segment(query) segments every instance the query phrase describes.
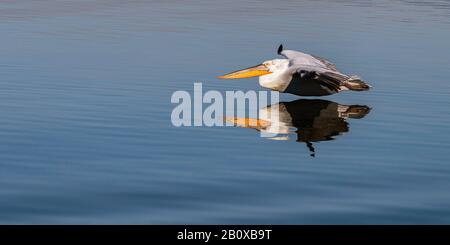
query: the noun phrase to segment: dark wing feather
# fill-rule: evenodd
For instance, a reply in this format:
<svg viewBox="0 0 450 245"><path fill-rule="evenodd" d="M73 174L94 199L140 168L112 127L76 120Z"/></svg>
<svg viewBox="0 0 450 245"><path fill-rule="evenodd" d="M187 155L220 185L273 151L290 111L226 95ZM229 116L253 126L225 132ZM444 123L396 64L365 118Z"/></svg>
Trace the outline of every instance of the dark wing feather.
<svg viewBox="0 0 450 245"><path fill-rule="evenodd" d="M346 76L330 72L325 72L311 71L301 70L297 72L299 72L301 77L304 79L312 79L322 86L325 87L331 91L339 92L340 88L343 84L348 78Z"/></svg>
<svg viewBox="0 0 450 245"><path fill-rule="evenodd" d="M340 85L341 85L340 81L336 79L332 76L330 76L324 73L317 75L316 79L319 83L321 85L328 88L329 90L338 92L340 89Z"/></svg>

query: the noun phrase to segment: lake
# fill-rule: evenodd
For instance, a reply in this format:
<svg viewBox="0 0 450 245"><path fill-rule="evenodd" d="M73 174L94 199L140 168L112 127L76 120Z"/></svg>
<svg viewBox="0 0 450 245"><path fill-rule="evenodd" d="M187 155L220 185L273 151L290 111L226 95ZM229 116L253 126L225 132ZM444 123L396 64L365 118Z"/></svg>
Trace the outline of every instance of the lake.
<svg viewBox="0 0 450 245"><path fill-rule="evenodd" d="M450 30L450 2L446 1L216 1L135 1L103 0L81 1L19 0L0 3L0 151L0 224L11 224L431 224L450 223ZM374 87L368 92L346 92L324 97L301 97L281 93L279 106L291 118L295 118L295 132L276 140L261 136L257 129L241 127L176 127L171 124L172 94L177 90L193 91L194 83L201 82L205 91L252 90L263 91L256 78L241 80L219 80L216 76L278 57L275 51L281 43L287 48L318 55L333 61L342 72L359 75Z"/></svg>

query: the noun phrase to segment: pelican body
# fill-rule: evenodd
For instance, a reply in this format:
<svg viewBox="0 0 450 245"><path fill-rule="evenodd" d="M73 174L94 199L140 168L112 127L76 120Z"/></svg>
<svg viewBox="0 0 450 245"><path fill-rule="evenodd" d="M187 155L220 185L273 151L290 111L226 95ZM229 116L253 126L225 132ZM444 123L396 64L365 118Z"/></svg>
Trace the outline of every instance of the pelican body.
<svg viewBox="0 0 450 245"><path fill-rule="evenodd" d="M283 59L276 59L265 61L261 64L241 70L229 73L217 78L226 79L238 79L259 76L259 83L262 87L277 91L284 93L289 93L301 96L322 96L334 94L345 90L360 91L364 91L369 89L370 85L361 80L358 76L350 76L339 72L334 64L327 60L322 58L297 51L289 50L283 50L283 44L278 47L278 54L284 57Z"/></svg>

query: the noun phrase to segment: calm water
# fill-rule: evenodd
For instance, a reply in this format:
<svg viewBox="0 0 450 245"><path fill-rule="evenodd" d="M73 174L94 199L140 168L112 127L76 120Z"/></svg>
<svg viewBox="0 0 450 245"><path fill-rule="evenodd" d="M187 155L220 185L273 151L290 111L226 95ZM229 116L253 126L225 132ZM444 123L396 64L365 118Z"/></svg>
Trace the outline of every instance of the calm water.
<svg viewBox="0 0 450 245"><path fill-rule="evenodd" d="M450 80L450 2L446 1L293 1L276 2L249 1L103 1L19 1L0 2L0 223L146 223L153 224L214 223L311 224L450 223ZM276 57L276 49L281 42L288 49L295 49L329 58L344 72L361 76L375 87L369 92L348 92L306 101L292 95L280 95L289 113L295 115L299 130L311 130L310 134L291 135L290 141L263 139L256 130L230 127L173 127L169 117L175 105L170 103L171 94L177 90L193 91L193 82L203 82L203 90L260 90L256 79L233 81L217 80L217 75ZM337 105L362 106L363 118L342 118L332 112Z"/></svg>

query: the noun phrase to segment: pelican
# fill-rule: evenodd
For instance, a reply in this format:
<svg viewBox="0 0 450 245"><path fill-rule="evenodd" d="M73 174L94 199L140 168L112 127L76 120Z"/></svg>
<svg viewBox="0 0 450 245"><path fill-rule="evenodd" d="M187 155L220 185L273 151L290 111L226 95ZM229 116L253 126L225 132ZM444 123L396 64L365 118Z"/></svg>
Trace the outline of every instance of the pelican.
<svg viewBox="0 0 450 245"><path fill-rule="evenodd" d="M359 119L363 118L370 112L370 108L365 105L345 105L330 101L314 99L314 100L299 99L295 101L278 103L259 109L258 118L249 118L225 117L225 121L232 123L235 127L251 128L266 134L268 139L279 140L290 140L291 136L296 134L296 142L304 142L310 151L311 156L315 156L314 142L326 141L333 140L335 136L340 135L349 131L349 127L347 121L348 118Z"/></svg>
<svg viewBox="0 0 450 245"><path fill-rule="evenodd" d="M259 76L259 83L262 87L277 91L284 93L289 93L301 96L322 96L334 94L345 90L360 91L368 90L371 86L366 83L357 76L349 76L338 71L333 63L323 58L292 50L283 50L283 45L279 45L277 53L285 58L283 59L276 59L265 61L261 64L241 70L230 73L217 77L221 79L238 79Z"/></svg>

